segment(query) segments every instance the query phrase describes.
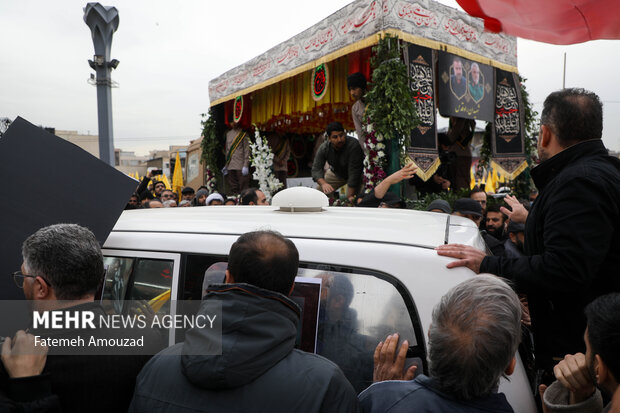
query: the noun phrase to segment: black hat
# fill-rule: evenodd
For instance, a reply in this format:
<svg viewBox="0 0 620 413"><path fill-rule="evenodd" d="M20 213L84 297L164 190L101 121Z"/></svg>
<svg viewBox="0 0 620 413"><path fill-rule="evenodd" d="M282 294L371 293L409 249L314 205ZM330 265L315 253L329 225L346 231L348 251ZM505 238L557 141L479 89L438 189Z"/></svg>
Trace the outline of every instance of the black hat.
<svg viewBox="0 0 620 413"><path fill-rule="evenodd" d="M454 212L458 212L465 215L473 215L478 217L482 217L482 208L479 202L470 198L462 198L455 201L454 208Z"/></svg>
<svg viewBox="0 0 620 413"><path fill-rule="evenodd" d="M435 199L430 203L426 209L428 211L435 210L433 209L438 209L442 211L444 213L450 214L451 210L450 206L448 202L442 199Z"/></svg>
<svg viewBox="0 0 620 413"><path fill-rule="evenodd" d="M520 223L517 223L511 220L508 225L507 228L507 232L509 233L513 233L524 232L524 224Z"/></svg>
<svg viewBox="0 0 620 413"><path fill-rule="evenodd" d="M181 192L183 194L191 194L195 193L194 189L188 186L189 187L184 187Z"/></svg>
<svg viewBox="0 0 620 413"><path fill-rule="evenodd" d="M367 82L365 77L361 72L357 72L352 74L347 77L347 88L350 89L359 87L363 89L364 90L366 90L367 86Z"/></svg>

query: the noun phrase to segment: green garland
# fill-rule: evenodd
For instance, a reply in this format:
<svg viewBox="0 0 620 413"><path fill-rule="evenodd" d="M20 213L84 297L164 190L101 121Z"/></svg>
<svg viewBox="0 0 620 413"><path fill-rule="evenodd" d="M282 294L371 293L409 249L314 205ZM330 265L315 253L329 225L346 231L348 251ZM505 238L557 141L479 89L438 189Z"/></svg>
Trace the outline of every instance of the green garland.
<svg viewBox="0 0 620 413"><path fill-rule="evenodd" d="M397 38L388 34L380 40L373 50L375 54L371 59L371 66L373 70L371 87L365 97L367 108L365 117L373 123L375 131L380 134L386 139L398 138L400 155L402 164L405 154L402 148L408 146L411 132L417 125L418 118L414 100L414 94L409 87L407 66L401 59L402 46Z"/></svg>
<svg viewBox="0 0 620 413"><path fill-rule="evenodd" d="M525 84L526 78L519 76L524 113L525 134L524 135L524 151L528 167L512 182L512 186L518 198L528 198L529 194L534 188L533 182L530 177L530 170L532 165L532 161L536 158L536 144L535 135L538 131L539 125L537 121L538 112L534 110L527 90ZM492 123L487 123L483 137L482 147L480 149L480 158L476 172L477 178L481 178L483 168L489 168L490 160L492 153L491 149Z"/></svg>
<svg viewBox="0 0 620 413"><path fill-rule="evenodd" d="M217 189L217 183L221 181L222 176L220 170L217 165L218 155L222 150L217 134L217 123L215 114L213 108L210 108L208 114L202 114L202 119L201 124L203 128L202 133L203 138L201 144L201 161L205 168L206 181L206 185L212 193Z"/></svg>

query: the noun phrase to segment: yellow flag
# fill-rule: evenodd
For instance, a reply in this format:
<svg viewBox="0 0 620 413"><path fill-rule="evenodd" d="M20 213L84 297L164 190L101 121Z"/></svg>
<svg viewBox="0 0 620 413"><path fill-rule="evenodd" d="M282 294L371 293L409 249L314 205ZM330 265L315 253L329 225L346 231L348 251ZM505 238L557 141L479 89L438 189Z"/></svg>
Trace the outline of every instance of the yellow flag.
<svg viewBox="0 0 620 413"><path fill-rule="evenodd" d="M494 169L494 177L495 189L498 190L500 186L500 177L498 173L497 169Z"/></svg>
<svg viewBox="0 0 620 413"><path fill-rule="evenodd" d="M488 173L486 189L486 192L492 192L494 193L496 189L496 184L494 170L490 170Z"/></svg>
<svg viewBox="0 0 620 413"><path fill-rule="evenodd" d="M470 169L470 189L474 190L472 189L475 187L476 183L476 181L474 172L474 168L473 165Z"/></svg>
<svg viewBox="0 0 620 413"><path fill-rule="evenodd" d="M179 152L177 150L175 165L172 180L172 190L177 193L181 200L181 193L183 185L183 180L182 169Z"/></svg>
<svg viewBox="0 0 620 413"><path fill-rule="evenodd" d="M160 181L164 183L166 189L172 189L168 179L166 175L164 174L158 176Z"/></svg>

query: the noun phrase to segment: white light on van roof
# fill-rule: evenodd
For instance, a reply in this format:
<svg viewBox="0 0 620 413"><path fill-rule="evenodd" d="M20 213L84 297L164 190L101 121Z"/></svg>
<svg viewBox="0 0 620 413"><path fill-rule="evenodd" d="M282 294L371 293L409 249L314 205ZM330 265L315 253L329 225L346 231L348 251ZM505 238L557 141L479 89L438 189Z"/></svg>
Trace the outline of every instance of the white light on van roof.
<svg viewBox="0 0 620 413"><path fill-rule="evenodd" d="M280 207L280 211L291 212L306 212L321 211L323 207L329 206L328 198L325 194L318 190L306 187L292 187L279 192L272 198L272 206Z"/></svg>

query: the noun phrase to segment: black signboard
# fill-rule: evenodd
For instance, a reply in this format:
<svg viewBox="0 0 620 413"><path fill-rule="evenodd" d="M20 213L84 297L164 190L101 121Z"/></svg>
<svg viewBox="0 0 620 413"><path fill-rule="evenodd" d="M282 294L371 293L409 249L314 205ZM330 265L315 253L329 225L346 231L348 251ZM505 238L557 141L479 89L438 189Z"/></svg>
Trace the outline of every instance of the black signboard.
<svg viewBox="0 0 620 413"><path fill-rule="evenodd" d="M444 52L439 52L438 67L438 82L439 110L442 116L481 120L493 122L494 94L494 72L491 66L469 60L459 56Z"/></svg>
<svg viewBox="0 0 620 413"><path fill-rule="evenodd" d="M435 70L435 54L434 50L413 44L409 44L405 50L405 59L408 65L409 86L414 94L419 124L411 133L411 146L407 148L407 155L418 168L416 173L424 182L431 177L439 165L438 149L436 129L436 115L435 82L434 78Z"/></svg>
<svg viewBox="0 0 620 413"><path fill-rule="evenodd" d="M6 196L0 206L0 226L2 232L0 246L0 299L22 299L24 293L13 284L10 274L19 270L22 262L21 247L24 240L40 228L57 223L75 223L89 228L95 235L99 242L103 244L123 210L131 194L136 188L137 182L76 146L18 117L0 139L0 174Z"/></svg>
<svg viewBox="0 0 620 413"><path fill-rule="evenodd" d="M496 69L496 81L495 112L492 139L492 164L510 179L513 179L524 170L527 165L525 160L524 145L524 115L520 84L516 74L498 69Z"/></svg>

